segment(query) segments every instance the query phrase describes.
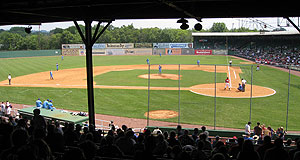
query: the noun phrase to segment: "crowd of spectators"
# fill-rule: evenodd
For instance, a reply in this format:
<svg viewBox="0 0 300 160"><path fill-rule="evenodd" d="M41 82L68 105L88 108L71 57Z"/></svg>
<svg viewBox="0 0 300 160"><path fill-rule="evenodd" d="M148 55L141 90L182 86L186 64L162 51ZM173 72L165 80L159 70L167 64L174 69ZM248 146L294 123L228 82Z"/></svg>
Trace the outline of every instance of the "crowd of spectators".
<svg viewBox="0 0 300 160"><path fill-rule="evenodd" d="M297 66L297 68L300 64L300 50L297 48L290 48L287 46L282 46L272 47L266 46L268 47L247 47L240 49L234 48L230 48L231 51L234 51L235 55L241 57L251 60L259 64L263 64L274 65L285 67L287 65Z"/></svg>
<svg viewBox="0 0 300 160"><path fill-rule="evenodd" d="M183 130L179 125L176 130L168 132L163 132L158 128L152 132L147 128L141 133L137 133L125 125L120 128L115 127L112 123L111 130L104 133L102 130L95 130L93 125L83 127L78 124L66 123L62 126L58 121L46 121L40 114L40 110L35 108L33 119L29 120L25 118L13 119L6 119L2 117L0 123L0 160L25 160L29 159L34 160L56 160L115 159L134 159L138 160L157 159L192 160L230 160L232 159L245 160L249 159L254 160L272 160L276 159L293 160L299 159L300 155L300 141L297 142L297 148L284 148L283 138L276 138L273 144L271 141L271 137L267 135L261 140L262 144L257 145L253 140L246 140L243 136L226 142L219 137L209 138L209 133L204 125L200 130L196 127L192 134L187 130Z"/></svg>

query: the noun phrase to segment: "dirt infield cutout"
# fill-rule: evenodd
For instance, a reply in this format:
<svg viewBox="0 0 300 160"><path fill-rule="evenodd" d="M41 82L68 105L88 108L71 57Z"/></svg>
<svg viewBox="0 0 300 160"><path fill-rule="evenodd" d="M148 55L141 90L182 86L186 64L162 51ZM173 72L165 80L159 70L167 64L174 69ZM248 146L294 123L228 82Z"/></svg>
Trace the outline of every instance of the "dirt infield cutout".
<svg viewBox="0 0 300 160"><path fill-rule="evenodd" d="M170 110L153 110L155 111L150 111L149 114L149 118L154 119L167 119L171 118L176 117L178 116L178 112ZM143 115L146 117L148 116L148 112L147 112Z"/></svg>

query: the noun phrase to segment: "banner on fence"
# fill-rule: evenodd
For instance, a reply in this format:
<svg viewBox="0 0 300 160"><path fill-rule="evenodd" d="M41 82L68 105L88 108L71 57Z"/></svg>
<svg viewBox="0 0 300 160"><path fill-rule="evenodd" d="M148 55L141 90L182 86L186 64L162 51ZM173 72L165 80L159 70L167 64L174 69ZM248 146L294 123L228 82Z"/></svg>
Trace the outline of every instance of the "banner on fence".
<svg viewBox="0 0 300 160"><path fill-rule="evenodd" d="M125 55L125 50L123 49L107 49L105 50L106 54L107 55Z"/></svg>
<svg viewBox="0 0 300 160"><path fill-rule="evenodd" d="M196 49L194 53L196 54L194 55L212 55L212 50Z"/></svg>
<svg viewBox="0 0 300 160"><path fill-rule="evenodd" d="M152 48L152 43L135 43L134 46L134 48Z"/></svg>
<svg viewBox="0 0 300 160"><path fill-rule="evenodd" d="M85 49L84 44L62 44L62 49L84 49L84 47Z"/></svg>
<svg viewBox="0 0 300 160"><path fill-rule="evenodd" d="M170 48L169 45L169 43L153 43L153 48Z"/></svg>
<svg viewBox="0 0 300 160"><path fill-rule="evenodd" d="M193 48L193 43L170 43L169 46L169 48Z"/></svg>
<svg viewBox="0 0 300 160"><path fill-rule="evenodd" d="M133 48L134 48L134 43L107 43L106 46L106 48L109 48L114 49L112 48L118 49Z"/></svg>
<svg viewBox="0 0 300 160"><path fill-rule="evenodd" d="M181 48L166 48L165 50L165 54L168 55L181 55Z"/></svg>
<svg viewBox="0 0 300 160"><path fill-rule="evenodd" d="M194 55L194 49L190 48L182 48L181 51L181 55Z"/></svg>

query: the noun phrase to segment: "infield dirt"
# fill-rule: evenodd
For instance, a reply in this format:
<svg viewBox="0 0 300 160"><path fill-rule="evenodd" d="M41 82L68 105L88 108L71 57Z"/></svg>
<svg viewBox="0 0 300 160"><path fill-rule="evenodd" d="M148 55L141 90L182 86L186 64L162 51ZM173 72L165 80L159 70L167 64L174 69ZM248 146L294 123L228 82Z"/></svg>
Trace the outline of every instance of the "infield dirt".
<svg viewBox="0 0 300 160"><path fill-rule="evenodd" d="M29 87L43 87L66 88L87 88L86 73L86 68L75 68L73 69L66 69L57 71L53 71L54 76L54 80L50 80L50 72L44 72L36 73L12 78L12 86ZM238 67L218 66L216 72L221 73L227 73L228 78L230 76L232 89L230 90L224 90L225 83L216 83L216 92L215 91L215 84L201 84L189 87L181 87L180 90L189 90L197 94L209 96L213 96L216 94L217 97L238 98L249 98L251 94L250 93L250 84L246 85L246 92L237 92L236 88L241 81L239 74L243 71ZM122 71L138 69L142 69L147 70L149 65L119 65L117 66L97 66L93 68L94 72L94 76L100 75L108 72L115 71ZM261 97L273 95L277 92L272 89L260 86L253 85L252 92L252 97ZM199 66L193 65L182 65L180 70L198 70L210 72L215 72L215 65L203 65ZM126 89L148 89L148 86L119 86L97 85L94 81L94 88ZM165 74L159 75L150 75L150 78L157 79L168 79L177 80L179 75L173 74ZM178 90L178 87L151 87L150 90ZM178 65L163 65L163 70L178 70ZM8 86L8 81L6 80L0 82L0 86ZM159 65L151 65L151 69L157 69ZM137 75L137 78L141 77L146 75Z"/></svg>

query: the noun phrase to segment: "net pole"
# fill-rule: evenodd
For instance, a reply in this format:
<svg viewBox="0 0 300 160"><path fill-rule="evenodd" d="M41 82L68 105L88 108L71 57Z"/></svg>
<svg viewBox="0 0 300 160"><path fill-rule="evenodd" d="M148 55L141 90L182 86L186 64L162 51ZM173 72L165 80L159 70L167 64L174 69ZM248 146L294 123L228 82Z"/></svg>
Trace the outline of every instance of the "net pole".
<svg viewBox="0 0 300 160"><path fill-rule="evenodd" d="M214 98L214 130L216 130L216 97L217 89L216 82L217 81L216 77L217 79L216 74L216 64L215 67L215 83Z"/></svg>
<svg viewBox="0 0 300 160"><path fill-rule="evenodd" d="M180 125L180 63L178 66L178 125Z"/></svg>
<svg viewBox="0 0 300 160"><path fill-rule="evenodd" d="M253 65L251 65L251 83L250 98L250 109L249 122L251 122L252 116L252 103L253 89Z"/></svg>
<svg viewBox="0 0 300 160"><path fill-rule="evenodd" d="M289 104L290 89L290 85L291 73L291 64L289 67L289 72L288 87L288 92L287 101L287 105L286 120L286 131L288 131L288 118Z"/></svg>
<svg viewBox="0 0 300 160"><path fill-rule="evenodd" d="M150 64L148 64L148 105L147 120L147 126L149 126L149 119L150 105Z"/></svg>

